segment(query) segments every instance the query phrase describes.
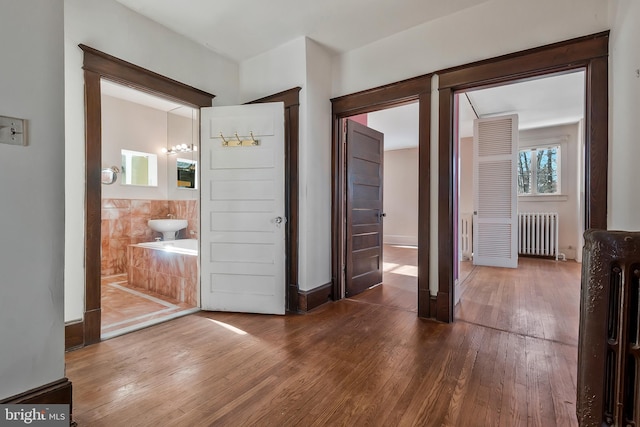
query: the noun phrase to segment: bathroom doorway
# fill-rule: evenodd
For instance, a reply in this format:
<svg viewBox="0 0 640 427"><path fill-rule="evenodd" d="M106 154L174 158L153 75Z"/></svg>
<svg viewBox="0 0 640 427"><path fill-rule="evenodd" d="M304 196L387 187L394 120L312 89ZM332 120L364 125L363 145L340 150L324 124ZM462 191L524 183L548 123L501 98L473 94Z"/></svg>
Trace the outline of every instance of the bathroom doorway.
<svg viewBox="0 0 640 427"><path fill-rule="evenodd" d="M213 104L214 95L181 83L87 46L80 44L84 56L85 106L86 110L85 123L86 142L85 147L85 195L85 240L84 263L85 287L83 319L65 325L65 349L71 349L101 342L101 237L101 195L102 191L101 176L102 163L101 96L101 80L105 79L194 108L208 107ZM285 109L285 193L287 197L285 202L286 230L286 298L288 311L306 310L323 300L298 290L298 155L299 125L299 98L300 86L287 90L248 103L283 102Z"/></svg>
<svg viewBox="0 0 640 427"><path fill-rule="evenodd" d="M101 216L101 329L100 333L103 340L197 311L199 304L198 239L199 233L199 186L197 173L199 160L199 110L102 79L100 85L101 89L102 167L110 179L102 179Z"/></svg>

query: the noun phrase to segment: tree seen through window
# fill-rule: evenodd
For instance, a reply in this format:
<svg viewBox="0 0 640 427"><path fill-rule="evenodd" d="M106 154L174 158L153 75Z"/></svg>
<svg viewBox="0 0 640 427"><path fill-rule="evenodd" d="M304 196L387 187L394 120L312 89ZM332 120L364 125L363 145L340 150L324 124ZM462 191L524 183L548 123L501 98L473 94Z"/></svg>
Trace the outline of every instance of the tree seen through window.
<svg viewBox="0 0 640 427"><path fill-rule="evenodd" d="M518 194L554 194L559 192L559 162L560 146L520 150L518 154L517 171Z"/></svg>

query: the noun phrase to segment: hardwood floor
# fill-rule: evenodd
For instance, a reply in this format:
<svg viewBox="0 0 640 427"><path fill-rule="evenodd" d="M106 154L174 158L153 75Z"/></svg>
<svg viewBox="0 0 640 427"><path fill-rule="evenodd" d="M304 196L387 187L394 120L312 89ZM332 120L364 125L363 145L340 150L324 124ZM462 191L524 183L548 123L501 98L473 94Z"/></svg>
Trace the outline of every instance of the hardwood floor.
<svg viewBox="0 0 640 427"><path fill-rule="evenodd" d="M341 425L358 426L555 426L575 425L575 394L577 349L568 335L572 327L551 328L552 310L570 310L580 290L576 283L565 284L575 290L548 290L562 286L557 277L569 277L575 269L566 262L555 267L534 263L530 279L512 284L527 290L509 290L508 280L501 272L472 270L479 283L495 290L466 289L457 321L450 325L417 318L415 311L360 298L329 303L305 315L270 316L232 313L202 312L67 353L67 375L74 385L74 418L82 426L206 426L210 425L309 426ZM513 308L495 308L498 302L514 304ZM559 301L549 301L567 297L566 307Z"/></svg>
<svg viewBox="0 0 640 427"><path fill-rule="evenodd" d="M543 259L520 257L518 269L486 267L476 267L472 270L464 283L460 302L456 309L456 319L518 334L577 346L579 318L580 276L581 264L571 261L566 262Z"/></svg>
<svg viewBox="0 0 640 427"><path fill-rule="evenodd" d="M393 307L417 313L417 247L409 246L404 246L384 245L383 254L383 284L350 298L354 300Z"/></svg>

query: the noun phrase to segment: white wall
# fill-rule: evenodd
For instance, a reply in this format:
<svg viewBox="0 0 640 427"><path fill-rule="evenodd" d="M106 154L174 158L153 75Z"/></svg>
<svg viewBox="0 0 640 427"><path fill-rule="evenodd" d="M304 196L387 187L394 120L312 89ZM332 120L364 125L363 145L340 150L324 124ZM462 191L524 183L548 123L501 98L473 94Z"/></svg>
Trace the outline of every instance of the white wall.
<svg viewBox="0 0 640 427"><path fill-rule="evenodd" d="M344 95L447 68L602 31L609 29L609 0L542 0L534 2L506 0L492 0L454 14L423 24L339 56L334 59L332 71L333 81L332 96ZM436 220L431 224L432 235L430 269L430 288L433 295L437 292L437 182L438 177L437 158L437 131L438 121L437 86L438 78L434 75L432 99L432 148L431 183L432 187L431 218ZM631 49L635 34L626 36L625 49ZM632 27L634 19L628 19L628 26Z"/></svg>
<svg viewBox="0 0 640 427"><path fill-rule="evenodd" d="M383 228L385 244L418 245L418 148L405 149L385 151L384 156L384 189L383 202L386 215Z"/></svg>
<svg viewBox="0 0 640 427"><path fill-rule="evenodd" d="M305 85L306 91L306 105L305 120L307 124L302 138L300 150L300 181L301 227L300 254L300 289L309 290L331 282L331 105L330 101L331 91L331 56L325 49L310 39L306 39L306 56L307 76Z"/></svg>
<svg viewBox="0 0 640 427"><path fill-rule="evenodd" d="M537 1L491 0L459 12L412 28L337 57L333 66L333 96L339 96L447 68L593 33L608 29L608 0L541 0Z"/></svg>
<svg viewBox="0 0 640 427"><path fill-rule="evenodd" d="M616 0L612 2L612 27L610 47L610 135L609 182L608 225L610 229L633 230L640 230L640 198L637 193L640 180L638 176L640 153L640 122L639 118L640 106L640 50L637 45L640 38L640 3L636 0Z"/></svg>
<svg viewBox="0 0 640 427"><path fill-rule="evenodd" d="M28 119L28 147L0 144L0 220L3 224L0 263L0 383L0 400L60 379L64 377L63 268L64 216L64 143L63 0L4 0L2 4L2 24L0 28L0 38L3 42L0 76L0 115Z"/></svg>
<svg viewBox="0 0 640 427"><path fill-rule="evenodd" d="M157 155L158 167L158 185L154 187L135 186L122 184L122 175L118 174L118 179L113 185L102 185L102 198L142 199L167 200L167 155L162 153L161 149L167 145L167 116L166 112L135 103L109 96L102 95L102 167L116 166L122 170L121 149L150 153Z"/></svg>
<svg viewBox="0 0 640 427"><path fill-rule="evenodd" d="M82 319L84 307L84 185L85 180L84 151L84 83L82 67L83 54L77 45L81 43L189 85L216 95L214 105L229 105L238 103L238 65L138 14L112 0L64 0L64 39L65 43L64 64L66 142L65 161L68 166L65 173L65 321Z"/></svg>
<svg viewBox="0 0 640 427"><path fill-rule="evenodd" d="M561 143L561 159L560 176L561 196L541 196L537 197L525 196L518 196L518 212L557 212L559 216L559 251L564 253L567 259L575 259L576 253L576 248L580 241L580 236L575 225L578 221L579 203L578 174L579 149L580 145L578 124L555 126L535 129L523 130L519 132L520 148L533 147L546 141L554 141L562 139L567 141Z"/></svg>
<svg viewBox="0 0 640 427"><path fill-rule="evenodd" d="M331 278L331 233L330 228L331 222L331 106L329 101L331 90L331 56L320 46L311 40L301 37L270 51L244 61L240 65L240 84L241 98L244 102L270 95L298 86L302 87L300 94L299 206L299 286L301 290L309 290L330 282Z"/></svg>
<svg viewBox="0 0 640 427"><path fill-rule="evenodd" d="M241 103L247 102L290 89L297 86L302 87L301 96L301 110L307 107L302 103L302 99L306 92L304 86L306 79L306 45L304 37L300 37L272 50L241 62L239 68L239 77L240 99Z"/></svg>

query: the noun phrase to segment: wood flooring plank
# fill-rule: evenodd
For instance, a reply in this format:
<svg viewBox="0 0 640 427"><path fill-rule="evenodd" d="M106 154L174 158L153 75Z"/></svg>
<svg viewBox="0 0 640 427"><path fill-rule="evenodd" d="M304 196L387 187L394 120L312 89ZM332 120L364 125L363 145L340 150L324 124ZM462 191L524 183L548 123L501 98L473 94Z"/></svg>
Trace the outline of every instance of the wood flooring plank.
<svg viewBox="0 0 640 427"><path fill-rule="evenodd" d="M470 268L455 323L445 324L417 318L415 312L401 307L390 293L329 303L305 315L270 316L233 313L198 313L67 353L67 375L74 384L74 417L81 426L206 426L210 425L305 426L347 425L352 426L576 426L575 403L579 285L574 264L543 260L521 260L522 277L507 269ZM389 285L384 292L392 292L395 285ZM414 271L395 267L400 272Z"/></svg>

